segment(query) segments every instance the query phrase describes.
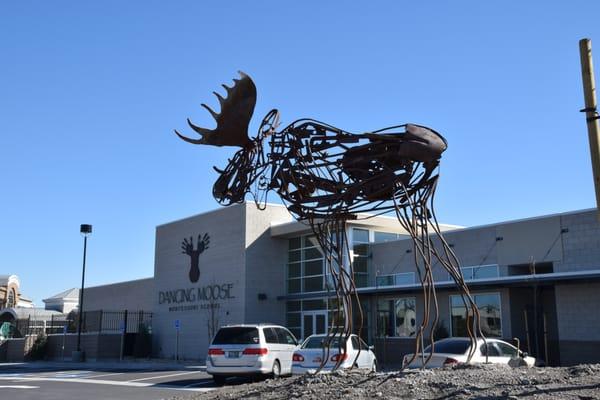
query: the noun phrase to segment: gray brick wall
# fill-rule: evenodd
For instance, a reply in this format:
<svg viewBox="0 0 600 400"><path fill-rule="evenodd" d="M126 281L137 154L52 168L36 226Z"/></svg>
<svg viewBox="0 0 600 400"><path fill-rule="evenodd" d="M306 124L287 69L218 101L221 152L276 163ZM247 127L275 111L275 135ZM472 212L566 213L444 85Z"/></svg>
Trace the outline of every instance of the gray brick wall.
<svg viewBox="0 0 600 400"><path fill-rule="evenodd" d="M133 311L141 310L148 311L152 311L154 300L154 278L148 278L94 287L85 288L84 293L84 302L83 307L84 311L93 311L97 310L116 311L128 310Z"/></svg>
<svg viewBox="0 0 600 400"><path fill-rule="evenodd" d="M245 278L245 204L237 204L209 212L158 226L156 232L155 279L155 290L153 302L153 350L158 357L174 358L176 354L177 332L175 328L175 321L180 320L179 340L180 358L191 359L204 359L210 338L208 334L208 322L211 312L207 309L171 310L170 307L182 305L207 305L206 301L176 304L160 303L158 291L171 291L181 289L196 289L211 285L232 284L231 299L217 301L219 307L216 311L216 317L220 325L227 324L240 323L244 322ZM208 249L200 255L199 263L200 275L198 282L192 284L188 276L190 268L190 257L182 253L181 244L183 239L193 237L195 247L198 234L208 233L210 237L210 244Z"/></svg>
<svg viewBox="0 0 600 400"><path fill-rule="evenodd" d="M245 322L249 323L268 322L285 325L285 301L277 301L276 296L286 295L285 278L285 267L287 259L288 240L280 238L271 238L269 230L271 223L291 221L292 217L284 206L269 205L265 210L259 210L254 203L250 202L246 204L246 274ZM258 293L267 295L267 300L258 300Z"/></svg>
<svg viewBox="0 0 600 400"><path fill-rule="evenodd" d="M557 285L555 288L557 313L559 336L559 340L569 340L580 341L593 340L600 341L600 283L585 283L581 284L573 284Z"/></svg>
<svg viewBox="0 0 600 400"><path fill-rule="evenodd" d="M562 262L558 263L555 272L579 271L589 269L600 269L600 224L595 210L591 210L578 213L566 214L561 217L561 224L563 229L568 229L568 232L562 234L561 244L563 249L563 257Z"/></svg>

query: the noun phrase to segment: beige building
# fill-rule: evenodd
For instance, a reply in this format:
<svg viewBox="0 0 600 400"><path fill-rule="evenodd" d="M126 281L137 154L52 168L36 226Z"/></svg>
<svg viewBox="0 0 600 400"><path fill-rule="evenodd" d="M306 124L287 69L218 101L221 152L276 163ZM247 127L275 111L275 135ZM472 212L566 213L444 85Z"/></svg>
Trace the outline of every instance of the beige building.
<svg viewBox="0 0 600 400"><path fill-rule="evenodd" d="M325 331L332 321L336 305L332 301L331 277L325 267L323 254L307 225L294 221L284 207L272 204L259 211L253 203L243 203L157 226L156 233L154 277L85 289L84 310L108 312L127 309L129 313L152 311L153 356L204 360L209 341L218 327L225 324L267 322L286 325L298 338ZM444 235L461 262L461 270L470 287L482 315L481 326L487 336L521 340L521 347L552 365L600 361L600 315L597 309L600 299L600 229L595 210L585 210L475 227L443 226ZM412 243L394 218L374 217L350 222L347 233L351 246L353 271L365 316L362 334L369 343L374 343L382 365L398 363L404 354L413 350L416 331L424 315L424 304L418 269L414 262ZM466 316L455 286L438 265L434 272L440 316L438 334L465 336Z"/></svg>

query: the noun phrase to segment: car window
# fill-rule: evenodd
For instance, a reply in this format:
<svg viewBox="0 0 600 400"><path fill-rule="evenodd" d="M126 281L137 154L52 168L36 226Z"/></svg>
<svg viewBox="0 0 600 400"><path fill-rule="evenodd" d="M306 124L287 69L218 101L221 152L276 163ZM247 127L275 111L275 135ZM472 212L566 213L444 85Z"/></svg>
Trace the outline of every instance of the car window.
<svg viewBox="0 0 600 400"><path fill-rule="evenodd" d="M465 354L471 346L470 340L466 339L454 339L450 340L447 340L434 343L434 353L441 353L461 355ZM425 348L424 353L431 353L431 344Z"/></svg>
<svg viewBox="0 0 600 400"><path fill-rule="evenodd" d="M275 343L275 344L279 343L279 339L277 334L274 328L270 328L266 327L268 328L263 328L264 336L265 334L265 339L267 343Z"/></svg>
<svg viewBox="0 0 600 400"><path fill-rule="evenodd" d="M496 342L502 356L509 357L516 357L517 355L517 349L510 345L505 343L500 342Z"/></svg>
<svg viewBox="0 0 600 400"><path fill-rule="evenodd" d="M483 344L480 348L481 354L484 356L495 357L500 356L500 352L496 346L495 347L495 343L486 343L488 344Z"/></svg>
<svg viewBox="0 0 600 400"><path fill-rule="evenodd" d="M356 336L352 336L351 338L352 348L355 350L359 350L359 342L357 337Z"/></svg>
<svg viewBox="0 0 600 400"><path fill-rule="evenodd" d="M367 349L370 347L361 339L360 338L361 349Z"/></svg>
<svg viewBox="0 0 600 400"><path fill-rule="evenodd" d="M259 333L257 328L247 327L227 327L225 328L221 328L217 333L212 343L221 345L226 344L259 344Z"/></svg>
<svg viewBox="0 0 600 400"><path fill-rule="evenodd" d="M295 338L290 332L285 329L281 328L274 328L276 331L278 335L279 341L279 343L284 344L291 345L295 345L297 342Z"/></svg>
<svg viewBox="0 0 600 400"><path fill-rule="evenodd" d="M319 349L325 347L324 343L327 338L323 336L313 336L315 337L310 337L303 343L302 348L311 349ZM339 348L339 337L331 338L329 343L329 347L333 349Z"/></svg>

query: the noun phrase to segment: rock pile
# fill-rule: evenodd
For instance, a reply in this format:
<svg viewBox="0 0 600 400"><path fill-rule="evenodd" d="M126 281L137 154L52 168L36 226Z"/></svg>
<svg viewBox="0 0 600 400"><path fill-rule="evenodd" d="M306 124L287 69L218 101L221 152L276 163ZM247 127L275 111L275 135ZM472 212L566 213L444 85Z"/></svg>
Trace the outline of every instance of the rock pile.
<svg viewBox="0 0 600 400"><path fill-rule="evenodd" d="M359 371L342 371L331 374L308 375L233 386L227 386L211 392L180 397L176 399L203 400L256 399L281 400L288 399L311 400L342 399L475 399L575 399L579 400L600 399L600 364L579 365L574 367L554 368L514 368L504 365L490 365L461 366L432 370L379 373L363 373Z"/></svg>

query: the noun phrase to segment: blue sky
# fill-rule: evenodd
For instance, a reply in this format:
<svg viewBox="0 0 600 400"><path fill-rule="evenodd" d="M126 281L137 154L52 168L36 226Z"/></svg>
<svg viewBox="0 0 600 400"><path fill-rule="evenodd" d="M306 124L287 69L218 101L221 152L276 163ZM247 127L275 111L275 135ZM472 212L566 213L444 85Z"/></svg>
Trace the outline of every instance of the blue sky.
<svg viewBox="0 0 600 400"><path fill-rule="evenodd" d="M211 92L232 79L240 69L252 76L258 88L258 100L251 132L271 107L280 108L283 123L309 116L351 131L366 131L409 121L430 126L445 135L450 146L443 156L437 202L438 217L445 223L476 225L595 206L586 129L582 113L583 102L577 41L585 36L592 39L600 66L600 3L587 1L449 1L429 2L385 1L364 2L198 1L130 1L74 2L21 1L0 3L0 272L20 275L23 293L42 305L41 299L80 284L82 245L78 224L92 223L95 231L89 241L87 286L153 276L154 226L219 207L210 194L216 174L210 166L224 164L232 149L191 146L174 137L173 128L186 130L186 116L200 125L211 126L210 115L198 106L203 102L218 104Z"/></svg>

